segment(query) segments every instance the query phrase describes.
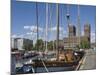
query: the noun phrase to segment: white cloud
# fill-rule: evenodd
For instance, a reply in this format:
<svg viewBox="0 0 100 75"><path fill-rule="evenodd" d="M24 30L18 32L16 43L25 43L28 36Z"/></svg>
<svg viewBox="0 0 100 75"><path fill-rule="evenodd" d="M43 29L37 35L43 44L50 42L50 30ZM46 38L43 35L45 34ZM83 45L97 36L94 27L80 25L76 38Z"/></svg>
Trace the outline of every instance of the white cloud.
<svg viewBox="0 0 100 75"><path fill-rule="evenodd" d="M37 26L31 25L33 26L24 26L24 29L27 29L33 32L37 32ZM38 29L39 31L43 32L43 28L42 27L38 27Z"/></svg>
<svg viewBox="0 0 100 75"><path fill-rule="evenodd" d="M14 34L10 37L15 38L23 38L25 36L21 34L19 35Z"/></svg>
<svg viewBox="0 0 100 75"><path fill-rule="evenodd" d="M54 27L48 29L52 31L57 31L57 27L56 26ZM61 27L59 27L59 30L62 31L64 29Z"/></svg>
<svg viewBox="0 0 100 75"><path fill-rule="evenodd" d="M55 26L51 28L48 29L51 30L53 32L50 37L49 40L55 40L57 35L57 27ZM64 28L63 27L59 27L59 38L62 39L64 35L63 32L64 32Z"/></svg>
<svg viewBox="0 0 100 75"><path fill-rule="evenodd" d="M67 37L68 35L67 30L63 30L63 37Z"/></svg>
<svg viewBox="0 0 100 75"><path fill-rule="evenodd" d="M52 34L50 34L51 36L49 36L49 34L48 34L49 37L48 37L48 40L55 40L56 39L56 31L57 31L57 27L55 26L51 28L48 28L48 31L51 31L52 32ZM35 32L37 31L37 26L24 26L24 29L30 30L31 31L26 33L28 35L33 35L34 37L35 35L33 35L34 33L33 33L33 30ZM59 27L59 32L61 33L59 35L60 38L63 38L64 35L67 36L68 36L62 33L66 33L63 27ZM44 31L46 30L40 27L38 28L40 32L46 33ZM38 37L44 40L45 39L44 34L42 34ZM48 32L48 33L50 33Z"/></svg>
<svg viewBox="0 0 100 75"><path fill-rule="evenodd" d="M66 31L63 27L59 27L59 39L63 39L63 38L68 36L67 33L67 29ZM55 27L57 26L53 27L50 29L48 29L52 31L52 34L50 34L51 36L50 35L49 40L55 40L57 36L57 27Z"/></svg>
<svg viewBox="0 0 100 75"><path fill-rule="evenodd" d="M33 35L33 33L32 32L28 32L25 34L29 35Z"/></svg>
<svg viewBox="0 0 100 75"><path fill-rule="evenodd" d="M84 36L84 31L82 31L81 34L81 36Z"/></svg>
<svg viewBox="0 0 100 75"><path fill-rule="evenodd" d="M36 38L37 33L29 32L26 33L26 38L32 37L31 38L31 39Z"/></svg>
<svg viewBox="0 0 100 75"><path fill-rule="evenodd" d="M18 36L16 35L15 34L10 37L15 38Z"/></svg>
<svg viewBox="0 0 100 75"><path fill-rule="evenodd" d="M24 29L29 29L31 27L27 26L24 26Z"/></svg>
<svg viewBox="0 0 100 75"><path fill-rule="evenodd" d="M91 32L91 43L97 42L96 41L96 36L95 32Z"/></svg>

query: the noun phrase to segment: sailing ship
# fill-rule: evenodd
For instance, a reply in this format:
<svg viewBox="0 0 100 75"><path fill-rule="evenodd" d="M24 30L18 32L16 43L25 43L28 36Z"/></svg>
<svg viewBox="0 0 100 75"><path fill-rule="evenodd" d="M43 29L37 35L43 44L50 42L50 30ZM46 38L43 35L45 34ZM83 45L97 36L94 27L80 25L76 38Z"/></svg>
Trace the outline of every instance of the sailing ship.
<svg viewBox="0 0 100 75"><path fill-rule="evenodd" d="M45 40L46 40L45 42L46 48L44 53L40 53L36 59L32 60L32 62L30 63L25 64L20 68L16 68L16 73L19 74L34 73L47 72L51 72L64 71L75 70L78 65L80 60L81 60L84 55L84 51L75 51L70 47L68 48L70 49L64 50L59 50L59 5L57 2L56 7L56 20L57 34L56 41L57 39L56 44L56 52L49 54L49 52L47 48L47 38L48 32L47 34L48 30L47 31L48 27L48 3L46 3L46 27ZM36 21L37 25L37 41L39 36L38 32L39 34L38 28L39 24L38 23L38 12L39 14L38 9L38 5L36 2L36 13L37 23ZM69 25L69 20L70 18L69 11L68 9L67 17L68 23L68 27ZM37 44L37 51L39 51L38 46ZM54 56L52 57L48 58L50 57L48 56ZM70 44L68 45L70 46Z"/></svg>

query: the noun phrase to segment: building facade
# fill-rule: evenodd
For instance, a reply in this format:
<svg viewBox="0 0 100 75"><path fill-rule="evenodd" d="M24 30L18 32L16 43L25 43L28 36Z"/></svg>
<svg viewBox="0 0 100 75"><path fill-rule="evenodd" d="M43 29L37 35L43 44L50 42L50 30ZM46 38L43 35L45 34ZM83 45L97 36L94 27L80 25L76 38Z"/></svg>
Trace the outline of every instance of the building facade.
<svg viewBox="0 0 100 75"><path fill-rule="evenodd" d="M82 36L80 36L80 40L78 36L76 36L76 27L74 26L69 26L69 36L68 37L63 39L63 41L64 49L75 48L80 45L82 41L86 41L89 45L90 43L90 32L91 34L90 24L85 24L84 27L84 35Z"/></svg>
<svg viewBox="0 0 100 75"><path fill-rule="evenodd" d="M33 41L29 39L23 38L12 38L11 41L11 49L22 50L26 50L23 48L25 44L29 45L33 45Z"/></svg>
<svg viewBox="0 0 100 75"><path fill-rule="evenodd" d="M17 44L17 42L18 38L11 38L11 48L14 49L18 49Z"/></svg>
<svg viewBox="0 0 100 75"><path fill-rule="evenodd" d="M72 36L76 36L76 27L73 25L69 25L69 36L71 37Z"/></svg>

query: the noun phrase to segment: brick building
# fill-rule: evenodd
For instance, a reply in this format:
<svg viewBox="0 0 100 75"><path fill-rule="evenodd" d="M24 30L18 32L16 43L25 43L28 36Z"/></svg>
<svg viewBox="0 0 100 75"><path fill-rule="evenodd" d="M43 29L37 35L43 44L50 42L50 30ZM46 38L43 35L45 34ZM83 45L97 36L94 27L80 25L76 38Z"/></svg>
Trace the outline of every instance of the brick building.
<svg viewBox="0 0 100 75"><path fill-rule="evenodd" d="M74 48L78 46L79 46L82 41L85 41L90 44L90 32L91 34L90 24L85 24L84 27L84 35L82 36L80 36L80 40L78 36L76 36L76 27L72 25L69 26L69 36L68 37L63 39L64 50L65 49Z"/></svg>

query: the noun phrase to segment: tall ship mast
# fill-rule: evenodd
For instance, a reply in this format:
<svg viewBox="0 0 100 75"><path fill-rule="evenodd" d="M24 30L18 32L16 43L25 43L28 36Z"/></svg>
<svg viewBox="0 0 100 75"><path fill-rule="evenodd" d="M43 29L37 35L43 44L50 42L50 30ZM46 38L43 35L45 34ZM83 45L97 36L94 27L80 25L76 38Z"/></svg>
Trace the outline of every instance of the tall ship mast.
<svg viewBox="0 0 100 75"><path fill-rule="evenodd" d="M57 2L56 7L56 19L57 31L57 35L56 48L56 56L58 61L59 59L59 4Z"/></svg>
<svg viewBox="0 0 100 75"><path fill-rule="evenodd" d="M39 35L38 30L38 3L36 1L36 19L37 31L37 42L38 40ZM36 48L38 52L38 43L37 45L37 48Z"/></svg>
<svg viewBox="0 0 100 75"><path fill-rule="evenodd" d="M69 29L70 21L70 14L69 9L69 5L67 5L67 15L66 13L67 21L67 26L68 24L67 30L69 41L68 40L69 43L68 48L70 48L70 37L69 33L70 29L69 31L70 27Z"/></svg>
<svg viewBox="0 0 100 75"><path fill-rule="evenodd" d="M80 42L81 32L80 19L80 8L78 4L77 10L78 8L78 12L77 21L77 33L79 46L80 48Z"/></svg>
<svg viewBox="0 0 100 75"><path fill-rule="evenodd" d="M45 38L46 42L46 47L45 51L47 54L48 50L47 47L47 43L48 31L48 3L46 3L46 34Z"/></svg>

